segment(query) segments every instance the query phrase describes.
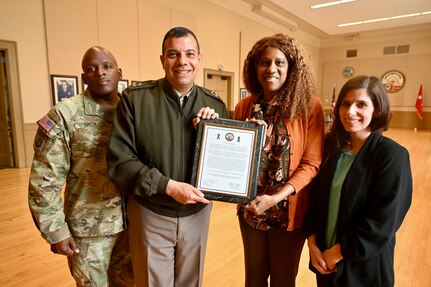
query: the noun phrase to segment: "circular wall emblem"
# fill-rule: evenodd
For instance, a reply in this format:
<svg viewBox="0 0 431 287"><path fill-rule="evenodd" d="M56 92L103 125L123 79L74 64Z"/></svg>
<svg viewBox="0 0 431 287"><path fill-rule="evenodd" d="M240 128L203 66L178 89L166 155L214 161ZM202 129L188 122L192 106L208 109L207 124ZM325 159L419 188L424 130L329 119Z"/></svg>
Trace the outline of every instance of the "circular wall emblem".
<svg viewBox="0 0 431 287"><path fill-rule="evenodd" d="M391 70L383 74L382 78L382 82L385 86L387 92L390 93L395 93L402 89L404 87L406 79L405 80L405 76L401 71L395 70Z"/></svg>
<svg viewBox="0 0 431 287"><path fill-rule="evenodd" d="M350 78L354 76L354 68L350 66L344 68L342 73L343 75L343 77L348 78Z"/></svg>

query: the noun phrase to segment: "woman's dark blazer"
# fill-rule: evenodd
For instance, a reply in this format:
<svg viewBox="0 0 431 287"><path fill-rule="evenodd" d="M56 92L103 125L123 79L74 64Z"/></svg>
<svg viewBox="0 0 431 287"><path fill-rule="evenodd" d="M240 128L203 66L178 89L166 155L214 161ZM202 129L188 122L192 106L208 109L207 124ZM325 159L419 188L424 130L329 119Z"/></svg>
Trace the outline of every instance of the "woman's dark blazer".
<svg viewBox="0 0 431 287"><path fill-rule="evenodd" d="M344 258L338 263L334 286L346 287L365 286L394 286L394 259L395 233L399 228L411 204L412 194L412 177L408 150L397 143L376 131L371 134L355 158L342 186L337 227L337 241L341 246L341 252ZM324 246L329 194L331 184L335 169L337 158L328 158L323 161L320 172L313 183L311 198L311 209L304 228L307 236L311 234L316 234L317 243L323 253ZM318 273L313 267L310 262L310 268L313 272Z"/></svg>

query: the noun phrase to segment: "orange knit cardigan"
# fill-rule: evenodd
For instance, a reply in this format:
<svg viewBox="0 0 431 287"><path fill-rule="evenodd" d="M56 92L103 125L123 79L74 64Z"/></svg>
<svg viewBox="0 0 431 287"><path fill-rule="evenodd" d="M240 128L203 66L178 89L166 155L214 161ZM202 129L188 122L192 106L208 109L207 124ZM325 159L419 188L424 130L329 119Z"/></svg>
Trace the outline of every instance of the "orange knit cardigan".
<svg viewBox="0 0 431 287"><path fill-rule="evenodd" d="M309 196L308 185L318 172L322 158L325 128L324 112L319 97L314 97L312 113L305 119L283 120L287 129L290 142L290 154L289 177L288 183L292 185L295 189L295 194L289 195L287 199L289 203L289 217L288 230L291 231L302 226L309 204ZM235 108L234 119L239 120L251 119L253 106L256 100L256 96L252 95L241 100Z"/></svg>

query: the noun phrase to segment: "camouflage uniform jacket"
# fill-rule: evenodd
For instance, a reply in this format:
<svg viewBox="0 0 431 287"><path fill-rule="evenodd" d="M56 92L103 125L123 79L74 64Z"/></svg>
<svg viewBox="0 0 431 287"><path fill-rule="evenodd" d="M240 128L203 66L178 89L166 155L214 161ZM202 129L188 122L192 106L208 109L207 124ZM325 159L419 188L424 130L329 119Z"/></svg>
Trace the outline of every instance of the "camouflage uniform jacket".
<svg viewBox="0 0 431 287"><path fill-rule="evenodd" d="M94 101L88 91L63 101L54 106L38 123L38 129L34 142L34 155L29 184L29 205L35 222L43 237L50 243L56 243L65 239L71 235L75 237L84 237L101 236L118 233L124 229L123 210L123 200L119 191L107 176L106 153L112 128L112 120L115 109L109 109L103 108ZM64 185L64 205L62 198L62 191Z"/></svg>

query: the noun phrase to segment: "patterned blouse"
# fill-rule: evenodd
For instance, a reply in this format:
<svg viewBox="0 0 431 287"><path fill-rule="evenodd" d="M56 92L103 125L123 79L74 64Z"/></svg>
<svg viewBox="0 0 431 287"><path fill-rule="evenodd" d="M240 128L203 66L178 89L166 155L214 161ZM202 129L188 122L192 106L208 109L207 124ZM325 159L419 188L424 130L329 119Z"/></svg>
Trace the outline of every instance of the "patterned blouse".
<svg viewBox="0 0 431 287"><path fill-rule="evenodd" d="M260 103L256 102L253 109L253 117L257 119L264 120L268 125L265 136L265 141L261 156L261 160L259 170L257 195L261 195L265 194L270 195L274 194L285 185L289 178L288 172L289 168L290 143L287 130L278 111L280 106L276 101L271 102L264 102ZM270 208L260 215L255 214L242 208L239 209L239 213L250 226L259 230L283 229L287 230L288 224L288 202L283 200L276 205Z"/></svg>

